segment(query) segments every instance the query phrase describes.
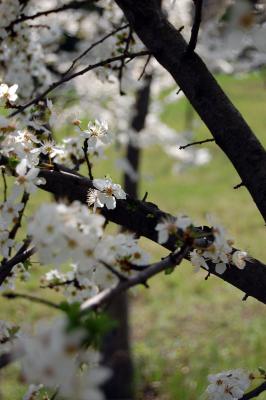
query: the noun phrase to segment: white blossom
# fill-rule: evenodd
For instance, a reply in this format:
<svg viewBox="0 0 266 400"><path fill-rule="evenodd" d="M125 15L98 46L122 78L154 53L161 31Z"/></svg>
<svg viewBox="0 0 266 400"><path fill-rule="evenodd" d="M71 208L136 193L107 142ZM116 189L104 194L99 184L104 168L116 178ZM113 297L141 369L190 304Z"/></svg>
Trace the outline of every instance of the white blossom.
<svg viewBox="0 0 266 400"><path fill-rule="evenodd" d="M208 378L210 384L207 388L206 391L210 400L237 400L241 398L250 385L250 375L246 372L240 369L223 372L213 375L209 375Z"/></svg>
<svg viewBox="0 0 266 400"><path fill-rule="evenodd" d="M96 120L93 122L89 122L88 126L88 130L85 130L81 132L81 136L87 139L87 143L90 148L96 149L98 145L106 145L112 142L112 136L108 130L108 126L106 121L100 121Z"/></svg>
<svg viewBox="0 0 266 400"><path fill-rule="evenodd" d="M15 182L17 186L19 191L25 190L28 193L32 193L36 191L37 190L37 186L41 184L45 184L45 179L43 178L39 178L38 175L40 170L37 168L33 167L29 169L27 167L27 162L24 158L16 168L17 177Z"/></svg>
<svg viewBox="0 0 266 400"><path fill-rule="evenodd" d="M168 241L170 235L176 235L177 237L177 230L180 229L183 231L187 231L185 230L194 224L193 223L192 220L188 217L184 215L178 215L176 218L170 217L163 218L160 222L156 225L155 230L158 231L158 241L161 245L162 244Z"/></svg>
<svg viewBox="0 0 266 400"><path fill-rule="evenodd" d="M246 260L248 256L247 252L243 251L234 251L232 255L232 261L235 266L240 269L244 269L246 265Z"/></svg>
<svg viewBox="0 0 266 400"><path fill-rule="evenodd" d="M123 190L119 184L114 184L110 178L103 179L93 179L93 186L98 190L92 190L94 189L88 191L87 201L89 206L94 205L94 209L101 208L105 206L109 209L114 209L116 206L116 199L126 199L126 194Z"/></svg>
<svg viewBox="0 0 266 400"><path fill-rule="evenodd" d="M66 321L63 319L58 319L50 323L44 322L39 322L36 328L35 335L31 336L25 334L20 336L17 346L18 350L23 353L22 364L22 374L25 381L36 385L41 384L53 390L59 388L60 395L67 399L85 400L89 398L100 400L104 398L99 386L110 376L110 372L105 368L100 366L96 361L96 355L99 360L98 353L91 349L84 353L84 349L82 349L82 343L86 333L81 329L76 329L75 331L67 332L66 327ZM86 368L81 372L79 368L80 364L86 362Z"/></svg>
<svg viewBox="0 0 266 400"><path fill-rule="evenodd" d="M18 88L18 86L19 85L15 84L10 87L9 88L7 84L0 84L0 99L3 98L8 101L11 102L15 102L18 96L17 96L16 92Z"/></svg>

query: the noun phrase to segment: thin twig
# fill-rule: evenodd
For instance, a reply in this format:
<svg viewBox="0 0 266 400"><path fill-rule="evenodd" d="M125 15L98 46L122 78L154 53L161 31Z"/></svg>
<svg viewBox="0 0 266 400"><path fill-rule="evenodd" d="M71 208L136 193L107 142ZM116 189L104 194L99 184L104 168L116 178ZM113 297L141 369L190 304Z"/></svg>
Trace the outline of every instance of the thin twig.
<svg viewBox="0 0 266 400"><path fill-rule="evenodd" d="M123 59L127 59L131 60L137 57L144 56L151 53L148 51L142 51L135 53L129 53L109 58L106 59L94 64L88 66L88 67L84 68L77 72L67 76L65 76L59 80L51 84L46 90L24 105L20 106L17 106L17 110L10 114L9 117L13 117L18 114L22 112L26 109L32 105L37 103L44 98L55 89L63 84L96 68L102 67L114 62L119 61Z"/></svg>
<svg viewBox="0 0 266 400"><path fill-rule="evenodd" d="M200 145L206 143L215 141L215 139L214 139L210 138L212 139L207 139L200 141L196 141L191 143L185 144L187 145L181 146L179 148L180 150L185 149L188 147L195 145Z"/></svg>
<svg viewBox="0 0 266 400"><path fill-rule="evenodd" d="M233 189L237 189L241 187L245 186L243 182L242 182L238 184L233 187Z"/></svg>
<svg viewBox="0 0 266 400"><path fill-rule="evenodd" d="M53 13L56 13L64 11L75 8L77 8L87 3L87 1L81 2L74 1L72 2L64 5L57 8L55 8L35 13L36 14L29 15L21 14L20 17L15 20L11 22L9 26L4 29L8 30L12 30L14 26L18 24L29 20L33 20L40 17L49 15ZM93 3L94 0L92 0Z"/></svg>
<svg viewBox="0 0 266 400"><path fill-rule="evenodd" d="M107 263L105 261L99 260L101 264L103 264L105 267L107 269L113 274L121 281L127 281L128 279L127 277L122 274L117 270Z"/></svg>
<svg viewBox="0 0 266 400"><path fill-rule="evenodd" d="M146 191L143 197L142 201L145 202L146 201L148 196L148 192Z"/></svg>
<svg viewBox="0 0 266 400"><path fill-rule="evenodd" d="M18 230L21 226L21 221L27 204L29 200L30 195L25 190L24 192L21 201L23 204L23 208L20 210L18 218L16 222L11 230L9 234L9 239L14 239L16 236Z"/></svg>
<svg viewBox="0 0 266 400"><path fill-rule="evenodd" d="M141 284L147 285L147 280L170 267L174 267L180 264L183 259L188 253L190 249L190 245L184 244L180 251L176 253L172 253L167 257L161 261L157 263L151 265L145 270L123 282L120 281L118 285L112 288L108 288L104 290L92 298L87 300L81 305L81 309L84 314L89 310L93 309L97 309L103 305L107 303L119 294L125 291L134 286Z"/></svg>
<svg viewBox="0 0 266 400"><path fill-rule="evenodd" d="M128 24L127 24L117 28L103 37L99 40L90 45L87 49L72 61L72 63L68 69L63 74L63 76L67 75L74 67L78 61L84 57L86 55L94 48L98 45L102 43L110 37L114 35L120 31L125 29L130 25Z"/></svg>
<svg viewBox="0 0 266 400"><path fill-rule="evenodd" d="M48 300L31 295L27 294L11 292L7 292L9 293L3 293L3 296L8 299L12 300L15 299L20 298L31 301L35 303L41 304L57 309L61 309L61 307L57 304Z"/></svg>
<svg viewBox="0 0 266 400"><path fill-rule="evenodd" d="M150 54L147 59L145 63L142 71L138 79L138 81L140 81L144 75L147 67L151 59L152 55Z"/></svg>
<svg viewBox="0 0 266 400"><path fill-rule="evenodd" d="M202 8L203 0L193 0L195 5L195 13L194 22L192 27L190 40L187 47L186 52L186 54L190 54L191 53L195 50L197 43L199 30L201 22L202 12Z"/></svg>

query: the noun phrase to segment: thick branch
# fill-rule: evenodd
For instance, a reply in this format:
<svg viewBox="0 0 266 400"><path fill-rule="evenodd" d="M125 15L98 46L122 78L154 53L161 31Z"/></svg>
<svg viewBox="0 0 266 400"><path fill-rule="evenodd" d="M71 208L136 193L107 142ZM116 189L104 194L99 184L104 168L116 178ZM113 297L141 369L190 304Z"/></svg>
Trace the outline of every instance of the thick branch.
<svg viewBox="0 0 266 400"><path fill-rule="evenodd" d="M155 227L162 218L170 217L170 215L160 210L155 204L136 200L128 196L126 200L117 200L117 205L114 210L102 209L102 214L109 220L155 242L158 242L157 231L155 231ZM258 260L253 259L252 262L247 261L245 269L241 270L232 265L222 275L218 275L215 271L214 265L209 263L210 272L227 282L238 288L248 295L253 297L266 304L266 266ZM93 187L92 182L88 179L66 172L46 170L42 170L40 175L46 179L46 184L40 187L43 189L54 194L63 200L67 199L70 201L78 200L85 204L88 189ZM173 235L163 246L169 250L174 251L176 246L176 241Z"/></svg>
<svg viewBox="0 0 266 400"><path fill-rule="evenodd" d="M173 77L211 132L216 142L230 159L239 175L249 191L262 215L266 221L266 152L243 118L227 97L199 57L194 52L187 54L187 44L180 33L167 20L159 8L156 0L115 0L124 12L130 24L145 45L159 62Z"/></svg>

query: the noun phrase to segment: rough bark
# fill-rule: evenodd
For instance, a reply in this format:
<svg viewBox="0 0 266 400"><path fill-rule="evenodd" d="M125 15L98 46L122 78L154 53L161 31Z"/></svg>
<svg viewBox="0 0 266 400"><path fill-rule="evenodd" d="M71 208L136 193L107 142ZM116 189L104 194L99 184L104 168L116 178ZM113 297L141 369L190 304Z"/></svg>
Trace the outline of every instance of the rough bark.
<svg viewBox="0 0 266 400"><path fill-rule="evenodd" d="M136 200L129 197L125 200L118 200L115 210L102 209L102 214L109 220L155 242L158 242L157 233L154 228L161 219L171 215L161 210L153 203ZM209 262L210 272L239 289L249 296L251 296L266 304L266 265L255 259L250 262L248 262L244 270L240 270L232 265L221 275L217 275L214 270L214 266ZM70 201L78 200L83 203L86 203L87 190L92 187L92 183L89 179L76 175L65 172L47 170L43 170L39 175L46 179L46 184L40 188L56 195L64 200L68 199ZM163 246L171 251L175 249L175 242L174 237L171 237Z"/></svg>
<svg viewBox="0 0 266 400"><path fill-rule="evenodd" d="M159 7L156 0L116 0L116 3L120 6L132 27L142 41L158 61L173 77L203 121L209 129L216 142L231 161L245 186L247 187L262 216L266 221L266 152L241 115L225 94L198 55L193 52L187 53L187 44L178 30L169 23Z"/></svg>

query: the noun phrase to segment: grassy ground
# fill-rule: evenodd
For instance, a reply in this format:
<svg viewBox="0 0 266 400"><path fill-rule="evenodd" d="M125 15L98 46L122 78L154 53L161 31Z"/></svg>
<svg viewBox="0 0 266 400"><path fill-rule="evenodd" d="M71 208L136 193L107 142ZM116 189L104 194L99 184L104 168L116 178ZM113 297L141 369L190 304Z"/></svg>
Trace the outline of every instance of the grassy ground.
<svg viewBox="0 0 266 400"><path fill-rule="evenodd" d="M206 378L208 374L228 369L242 367L252 370L260 365L265 366L265 346L264 334L266 326L264 306L251 299L242 303L242 293L236 289L214 277L206 281L204 272L196 274L188 263L184 263L175 273L169 276L159 276L152 281L150 290L139 289L132 297L132 322L136 363L140 378L140 384L149 399L193 400L200 398L206 386ZM233 190L233 186L240 182L239 178L227 158L214 143L208 145L214 157L209 165L199 168L193 168L178 176L170 175L171 166L169 161L159 149L155 150L152 157L147 154L143 159L143 172L153 171L155 181L142 183L142 192L148 191L150 201L154 201L163 209L173 212L185 212L200 223L204 221L205 214L209 212L219 218L236 240L236 245L247 250L256 257L265 260L266 250L263 244L265 240L265 229L262 219L245 188ZM266 100L266 91L260 78L254 76L245 79L219 78L220 83L241 112L264 145L266 144L266 116L265 112ZM162 114L163 120L173 127L180 129L184 128L184 115L186 102L171 105ZM211 136L199 120L196 139L203 139ZM153 248L158 256L165 253ZM266 394L262 394L259 399L266 399Z"/></svg>
<svg viewBox="0 0 266 400"><path fill-rule="evenodd" d="M266 328L265 307L252 299L242 303L242 293L219 279L212 277L206 281L204 272L195 274L189 263L184 263L175 273L169 276L160 275L152 280L149 291L140 287L132 292L131 299L133 348L135 360L139 399L182 400L195 400L200 398L206 386L206 378L209 373L237 367L252 369L262 366L266 368L265 353L266 347L264 333ZM236 240L236 246L246 249L254 256L262 260L266 260L266 250L263 244L265 240L265 228L262 220L246 189L233 190L233 186L241 181L225 156L215 144L211 143L209 147L213 157L211 163L201 168L192 168L177 176L171 174L172 162L157 148L147 151L142 158L143 177L153 175L153 179L142 180L141 193L148 191L150 201L157 203L161 208L172 213L185 212L193 217L199 224L205 221L205 214L209 212L217 216ZM246 78L236 79L225 77L219 78L220 83L240 110L264 145L266 144L266 115L265 111L266 95L262 80L258 75ZM8 302L1 299L2 306L0 319L19 321L23 324L51 314L49 309L23 302ZM0 384L4 399L20 400L25 389L14 382L18 374L16 367L11 367L0 374ZM184 129L184 116L187 105L185 100L167 107L162 114L162 119L168 124L180 130ZM45 270L35 266L35 280L21 287L21 291L29 290L33 293L39 293L37 279ZM155 260L167 253L164 250L143 239L143 243L152 253ZM208 131L198 119L196 138L200 140L211 136ZM99 169L99 176L103 176L108 169L106 161ZM42 292L43 296L51 297L51 292ZM41 198L36 197L33 206L37 205ZM42 193L42 201L50 197ZM259 398L266 399L266 393Z"/></svg>

